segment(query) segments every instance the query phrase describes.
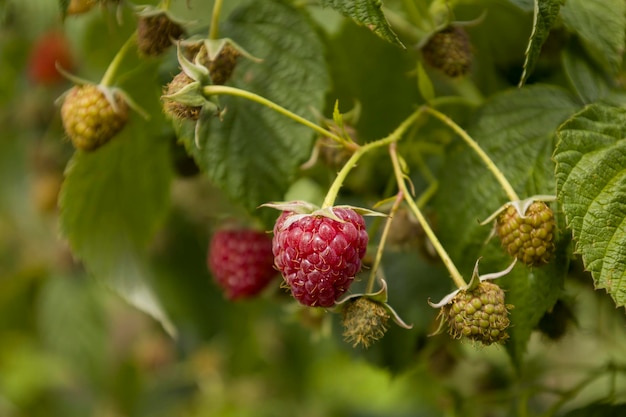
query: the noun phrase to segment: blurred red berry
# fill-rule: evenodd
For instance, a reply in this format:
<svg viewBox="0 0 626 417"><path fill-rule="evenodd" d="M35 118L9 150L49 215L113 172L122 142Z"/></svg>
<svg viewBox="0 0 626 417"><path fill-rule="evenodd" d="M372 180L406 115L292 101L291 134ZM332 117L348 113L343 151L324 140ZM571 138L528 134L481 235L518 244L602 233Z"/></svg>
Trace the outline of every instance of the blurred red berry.
<svg viewBox="0 0 626 417"><path fill-rule="evenodd" d="M28 62L28 75L30 79L36 83L49 85L61 82L65 79L59 72L56 67L57 64L64 69L71 72L74 66L74 61L72 56L69 42L66 36L61 32L55 31L51 31L45 33L38 38L31 49Z"/></svg>
<svg viewBox="0 0 626 417"><path fill-rule="evenodd" d="M215 280L225 292L226 297L232 300L236 299L253 297L263 290L277 273L273 266L272 244L271 239L265 232L249 229L223 229L217 231L213 236L210 243L207 262L210 271L213 275Z"/></svg>

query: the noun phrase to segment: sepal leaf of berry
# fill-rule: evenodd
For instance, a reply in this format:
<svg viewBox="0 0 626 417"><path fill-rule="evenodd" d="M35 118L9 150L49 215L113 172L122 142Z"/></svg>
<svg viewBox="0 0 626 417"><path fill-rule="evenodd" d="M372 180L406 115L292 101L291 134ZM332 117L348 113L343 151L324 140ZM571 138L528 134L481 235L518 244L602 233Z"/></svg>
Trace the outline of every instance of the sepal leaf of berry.
<svg viewBox="0 0 626 417"><path fill-rule="evenodd" d="M534 0L534 11L533 26L528 45L525 54L526 57L523 66L523 72L519 83L519 87L523 86L536 65L542 46L548 37L552 27L558 18L561 7L565 0Z"/></svg>
<svg viewBox="0 0 626 417"><path fill-rule="evenodd" d="M619 72L622 62L623 52L626 47L626 3L620 0L607 0L599 2L583 0L567 0L561 10L562 21L569 30L577 35L589 55L607 72L614 75Z"/></svg>
<svg viewBox="0 0 626 417"><path fill-rule="evenodd" d="M480 259L476 261L470 282L465 286L457 289L443 297L438 303L434 303L428 300L429 305L434 308L440 308L450 303L460 291L470 291L478 287L481 282L496 279L506 275L511 272L518 260L514 260L507 268L502 271L487 274L480 276L478 269Z"/></svg>
<svg viewBox="0 0 626 417"><path fill-rule="evenodd" d="M220 108L225 109L222 121L215 117L197 128L199 148L194 144L195 123L185 122L176 125L178 136L211 180L244 208L253 211L262 203L282 199L302 163L309 157L315 138L313 131L259 104L238 97L220 96ZM329 82L322 43L314 27L300 11L281 1L270 0L248 2L229 16L220 32L242 45L254 55L263 58L262 64L242 59L229 82L236 87L258 94L312 121L315 117L314 109L322 109ZM264 220L268 225L274 221L267 216Z"/></svg>
<svg viewBox="0 0 626 417"><path fill-rule="evenodd" d="M350 18L359 25L367 27L379 37L387 41L404 49L405 47L389 24L382 10L382 2L379 0L320 0L320 4L324 7L330 7L346 16Z"/></svg>
<svg viewBox="0 0 626 417"><path fill-rule="evenodd" d="M606 290L618 307L626 305L626 220L626 138L626 109L600 104L594 104L582 110L561 126L558 132L559 141L555 152L557 185L557 195L562 203L568 227L572 229L576 252L582 255L583 264L591 272L596 288Z"/></svg>
<svg viewBox="0 0 626 417"><path fill-rule="evenodd" d="M502 171L518 194L525 196L555 194L554 163L552 159L558 126L578 110L580 104L565 90L549 86L533 85L497 93L479 110L472 125L467 130ZM496 270L505 268L510 262L510 256L503 251L496 239L487 242L491 229L477 226L477 220L486 218L492 210L509 200L499 184L479 159L459 140L450 145L443 168L438 190L432 202L439 213L438 236L462 274L469 275L477 258L482 257L481 267ZM556 260L540 268L530 268L519 264L499 283L506 292L507 302L516 306L511 313L511 324L506 348L516 366L520 366L531 333L545 311L551 308L562 291L562 284L567 271L567 254L570 236L564 229L562 214L555 208L557 232L554 238Z"/></svg>

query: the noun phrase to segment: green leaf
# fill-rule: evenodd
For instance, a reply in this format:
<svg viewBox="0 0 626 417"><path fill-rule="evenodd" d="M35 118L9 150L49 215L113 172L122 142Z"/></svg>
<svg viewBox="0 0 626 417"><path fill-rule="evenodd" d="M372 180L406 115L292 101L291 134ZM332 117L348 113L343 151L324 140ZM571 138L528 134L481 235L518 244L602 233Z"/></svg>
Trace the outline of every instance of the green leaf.
<svg viewBox="0 0 626 417"><path fill-rule="evenodd" d="M307 160L312 148L314 137L313 131L259 104L240 98L222 96L220 102L225 111L223 120L213 119L203 125L199 133L199 149L194 142L193 124L179 126L179 136L213 182L248 210L254 210L262 203L283 198L301 163ZM235 11L221 32L243 46L254 55L263 58L262 64L241 60L235 72L234 86L256 93L310 120L315 120L314 108L321 112L329 82L322 43L308 20L302 13L280 1L255 1Z"/></svg>
<svg viewBox="0 0 626 417"><path fill-rule="evenodd" d="M101 288L95 281L75 276L55 276L49 278L44 285L39 296L37 305L39 333L46 347L72 365L75 370L88 378L91 383L95 385L102 382L106 372L107 344L108 335L105 317L103 292Z"/></svg>
<svg viewBox="0 0 626 417"><path fill-rule="evenodd" d="M568 225L572 230L577 252L581 254L585 267L590 270L596 287L604 289L611 295L617 306L624 306L626 302L626 205L626 115L626 109L599 104L589 106L567 121L558 131L559 141L555 154L558 197L562 203Z"/></svg>
<svg viewBox="0 0 626 417"><path fill-rule="evenodd" d="M405 47L388 23L382 10L382 2L379 0L320 0L320 4L324 7L330 7L340 12L346 16L352 19L358 24L368 28L381 38L404 49Z"/></svg>
<svg viewBox="0 0 626 417"><path fill-rule="evenodd" d="M560 123L576 111L577 105L574 99L562 89L539 85L497 93L481 110L474 124L468 131L506 176L521 198L539 194L554 194L554 164L551 158L554 147L554 134ZM478 222L486 218L509 199L481 161L464 142L456 142L447 154L437 195L434 202L439 214L439 235L445 248L468 280L477 258L481 257L480 274L503 270L512 260L500 247L497 237L485 244L491 231L491 226L479 226ZM506 302L514 305L511 315L512 325L509 331L511 337L506 346L514 362L519 366L531 333L543 313L553 305L559 294L567 266L562 254L569 241L566 234L557 238L558 258L549 265L531 269L519 264L509 275L497 281L507 292Z"/></svg>
<svg viewBox="0 0 626 417"><path fill-rule="evenodd" d="M144 259L145 249L156 231L168 209L171 174L168 141L158 137L154 127L160 124L143 120L135 114L132 121L108 144L94 152L88 153L76 152L68 164L65 181L60 196L60 224L63 235L69 240L73 253L81 259L89 271L131 303L160 320L169 331L173 330L165 314L150 287L150 273Z"/></svg>
<svg viewBox="0 0 626 417"><path fill-rule="evenodd" d="M562 62L567 77L570 83L580 98L585 103L591 103L608 96L612 87L610 81L605 74L588 56L582 47L578 42L571 42L562 53Z"/></svg>
<svg viewBox="0 0 626 417"><path fill-rule="evenodd" d="M612 74L616 74L620 69L624 50L626 45L626 3L621 0L590 1L586 0L567 0L561 11L563 22L569 30L577 34L588 53L603 69Z"/></svg>
<svg viewBox="0 0 626 417"><path fill-rule="evenodd" d="M523 67L523 72L519 83L519 87L523 86L528 77L534 68L539 57L542 46L548 37L549 33L557 18L561 7L565 0L535 0L534 5L534 10L533 27L528 45L525 54L526 58Z"/></svg>

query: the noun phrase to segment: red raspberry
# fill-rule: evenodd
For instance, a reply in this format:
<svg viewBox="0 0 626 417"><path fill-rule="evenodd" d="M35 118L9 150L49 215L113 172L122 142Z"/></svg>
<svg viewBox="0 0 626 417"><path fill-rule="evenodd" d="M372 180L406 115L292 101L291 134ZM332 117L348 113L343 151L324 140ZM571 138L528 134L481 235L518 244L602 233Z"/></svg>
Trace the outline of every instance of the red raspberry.
<svg viewBox="0 0 626 417"><path fill-rule="evenodd" d="M42 34L34 44L29 56L28 65L28 76L36 83L50 85L61 82L65 80L62 74L56 68L57 64L67 71L71 71L74 66L74 62L69 41L62 32L53 31Z"/></svg>
<svg viewBox="0 0 626 417"><path fill-rule="evenodd" d="M255 296L265 288L277 273L273 266L272 245L270 237L263 232L250 229L223 229L217 231L213 236L210 243L207 264L216 281L224 290L227 297L232 300Z"/></svg>
<svg viewBox="0 0 626 417"><path fill-rule="evenodd" d="M301 303L308 306L329 307L334 305L337 299L347 291L355 276L361 270L361 261L366 251L368 236L363 217L350 208L334 208L333 212L341 221L320 215L298 215L288 211L283 212L274 226L273 251L275 265L281 272L285 281L291 289L293 296Z"/></svg>

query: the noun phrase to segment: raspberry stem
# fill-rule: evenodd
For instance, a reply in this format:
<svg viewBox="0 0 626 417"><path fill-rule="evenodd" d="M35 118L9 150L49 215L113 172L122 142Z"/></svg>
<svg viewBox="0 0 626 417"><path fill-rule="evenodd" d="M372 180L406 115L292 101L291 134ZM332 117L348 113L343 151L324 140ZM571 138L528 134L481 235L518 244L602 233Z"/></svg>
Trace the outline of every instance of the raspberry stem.
<svg viewBox="0 0 626 417"><path fill-rule="evenodd" d="M364 154L375 148L389 145L398 141L406 131L416 120L422 114L423 108L419 108L403 121L392 133L385 137L358 147L339 172L331 185L323 202L321 208L327 208L333 206L340 189L349 173L363 154Z"/></svg>
<svg viewBox="0 0 626 417"><path fill-rule="evenodd" d="M431 107L424 107L425 111L438 119L449 127L459 135L476 153L483 162L487 168L495 177L507 195L510 201L518 201L520 198L502 172L480 146L477 142L468 135L467 132L458 125L446 115Z"/></svg>
<svg viewBox="0 0 626 417"><path fill-rule="evenodd" d="M218 38L219 30L219 19L223 2L223 0L216 0L213 7L208 38L214 40Z"/></svg>
<svg viewBox="0 0 626 417"><path fill-rule="evenodd" d="M397 183L401 193L403 194L405 200L424 230L427 236L448 270L455 285L459 288L465 288L467 284L447 252L443 247L419 208L413 199L406 183L406 177L401 167L397 152L397 142L392 142L389 146L389 151Z"/></svg>
<svg viewBox="0 0 626 417"><path fill-rule="evenodd" d="M100 82L100 86L107 87L111 86L121 63L124 58L129 51L131 47L135 45L137 37L136 30L122 46L118 51L112 61L111 61Z"/></svg>
<svg viewBox="0 0 626 417"><path fill-rule="evenodd" d="M385 244L387 240L387 236L389 232L393 218L404 198L404 193L400 190L397 194L382 232L379 245L376 254L375 259L370 274L366 288L365 293L368 294L373 292L375 281L376 283L376 275L383 255Z"/></svg>
<svg viewBox="0 0 626 417"><path fill-rule="evenodd" d="M254 93L244 90L232 87L221 85L212 85L203 87L203 94L207 96L225 94L245 98L263 105L303 125L308 127L322 135L329 137L340 143L344 143L346 141L334 133L306 119L267 99Z"/></svg>

